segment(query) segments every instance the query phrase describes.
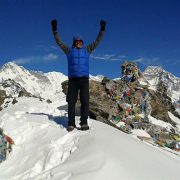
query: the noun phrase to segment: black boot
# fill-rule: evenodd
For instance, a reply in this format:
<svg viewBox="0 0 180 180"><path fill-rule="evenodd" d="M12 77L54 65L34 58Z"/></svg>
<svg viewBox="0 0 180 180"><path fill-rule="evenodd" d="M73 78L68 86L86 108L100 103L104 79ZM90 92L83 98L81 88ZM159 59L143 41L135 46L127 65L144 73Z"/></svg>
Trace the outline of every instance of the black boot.
<svg viewBox="0 0 180 180"><path fill-rule="evenodd" d="M76 127L74 126L68 126L67 129L68 133L69 132L73 131Z"/></svg>
<svg viewBox="0 0 180 180"><path fill-rule="evenodd" d="M85 124L81 126L81 130L85 131L88 130L89 130L89 126L86 124Z"/></svg>

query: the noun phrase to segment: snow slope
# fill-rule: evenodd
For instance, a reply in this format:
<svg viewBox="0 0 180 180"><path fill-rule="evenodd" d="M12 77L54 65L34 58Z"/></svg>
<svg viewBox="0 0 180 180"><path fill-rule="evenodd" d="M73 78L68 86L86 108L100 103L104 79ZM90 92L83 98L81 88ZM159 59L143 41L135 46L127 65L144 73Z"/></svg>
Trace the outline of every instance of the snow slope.
<svg viewBox="0 0 180 180"><path fill-rule="evenodd" d="M18 103L0 111L0 127L3 127L6 133L14 139L15 143L13 150L6 161L0 164L0 179L3 180L64 180L70 179L75 180L101 180L99 179L107 180L111 179L116 180L124 179L133 180L148 179L159 180L161 179L166 180L177 180L179 174L180 156L174 155L161 150L161 149L146 144L122 132L107 125L90 119L89 122L91 129L85 132L76 130L72 132L68 133L65 128L67 125L67 108L65 99L63 96L60 101L48 104L44 101L42 102L34 98L18 98ZM79 117L76 118L78 123Z"/></svg>

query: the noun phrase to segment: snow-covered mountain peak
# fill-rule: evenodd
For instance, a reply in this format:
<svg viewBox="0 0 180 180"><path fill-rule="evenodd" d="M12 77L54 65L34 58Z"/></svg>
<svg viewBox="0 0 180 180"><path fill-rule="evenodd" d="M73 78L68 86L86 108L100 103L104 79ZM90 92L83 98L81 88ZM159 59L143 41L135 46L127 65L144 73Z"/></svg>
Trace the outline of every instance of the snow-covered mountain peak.
<svg viewBox="0 0 180 180"><path fill-rule="evenodd" d="M174 102L180 98L180 79L169 72L165 70L161 67L157 66L148 66L145 70L143 74L144 75L144 79L148 82L153 89L156 89L160 81L164 83L167 88L167 92L169 97L171 97Z"/></svg>
<svg viewBox="0 0 180 180"><path fill-rule="evenodd" d="M159 74L163 72L164 71L162 67L160 66L149 66L145 69L144 73L152 73Z"/></svg>
<svg viewBox="0 0 180 180"><path fill-rule="evenodd" d="M11 79L18 83L28 92L36 96L45 98L46 99L50 99L54 97L59 93L63 93L61 91L61 83L68 78L63 74L58 72L42 73L44 72L34 71L30 71L21 66L19 66L12 62L7 62L0 70L0 82L2 82L6 80Z"/></svg>
<svg viewBox="0 0 180 180"><path fill-rule="evenodd" d="M13 79L17 81L22 81L22 78L26 76L30 76L31 75L28 70L27 71L24 67L16 65L16 64L12 62L9 62L4 65L3 66L0 70L0 80L7 79Z"/></svg>
<svg viewBox="0 0 180 180"><path fill-rule="evenodd" d="M7 62L7 63L3 65L2 69L8 68L19 67L19 66L12 62Z"/></svg>
<svg viewBox="0 0 180 180"><path fill-rule="evenodd" d="M21 71L25 71L25 68L21 66L19 66L16 64L12 62L7 62L9 63L4 64L0 70L1 71L8 71L12 70L13 71L18 71L16 72Z"/></svg>
<svg viewBox="0 0 180 180"><path fill-rule="evenodd" d="M145 77L146 75L149 76L153 76L151 75L156 76L158 76L165 80L165 79L174 81L178 81L179 79L179 78L175 76L171 73L163 69L162 67L158 66L149 66L145 69L144 73Z"/></svg>

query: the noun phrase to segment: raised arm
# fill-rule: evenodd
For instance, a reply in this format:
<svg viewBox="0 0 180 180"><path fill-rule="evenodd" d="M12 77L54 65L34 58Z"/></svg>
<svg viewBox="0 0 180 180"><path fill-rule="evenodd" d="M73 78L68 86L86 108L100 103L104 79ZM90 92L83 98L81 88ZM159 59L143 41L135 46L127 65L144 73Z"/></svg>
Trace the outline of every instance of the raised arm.
<svg viewBox="0 0 180 180"><path fill-rule="evenodd" d="M57 31L57 20L55 19L56 20L52 20L51 23L53 33L55 40L57 44L60 48L60 50L61 48L66 55L69 51L69 47L65 44L63 43Z"/></svg>
<svg viewBox="0 0 180 180"><path fill-rule="evenodd" d="M105 32L106 23L103 19L102 21L101 19L100 24L101 27L97 37L96 38L92 43L87 46L87 51L90 53L92 53L98 45L101 40L102 40L104 32Z"/></svg>

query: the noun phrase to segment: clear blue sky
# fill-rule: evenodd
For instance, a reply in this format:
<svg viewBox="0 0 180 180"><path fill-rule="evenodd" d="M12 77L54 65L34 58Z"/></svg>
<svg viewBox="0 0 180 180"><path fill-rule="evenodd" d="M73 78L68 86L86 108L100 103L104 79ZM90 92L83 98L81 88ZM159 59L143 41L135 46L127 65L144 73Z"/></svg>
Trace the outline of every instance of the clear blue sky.
<svg viewBox="0 0 180 180"><path fill-rule="evenodd" d="M67 74L67 64L66 57L63 53L57 46L54 40L51 30L50 21L56 18L58 21L58 30L64 42L71 46L73 35L79 34L83 37L85 44L92 42L95 38L99 30L99 21L104 18L107 22L107 29L104 38L101 43L91 56L90 65L90 73L94 75L101 74L105 75L111 78L120 77L120 64L126 59L137 62L142 71L149 65L159 65L180 78L180 0L103 0L105 1L97 0L7 0L0 0L0 66L9 61L13 61L23 66L28 69L35 70L40 70L45 72L54 71L58 71Z"/></svg>

